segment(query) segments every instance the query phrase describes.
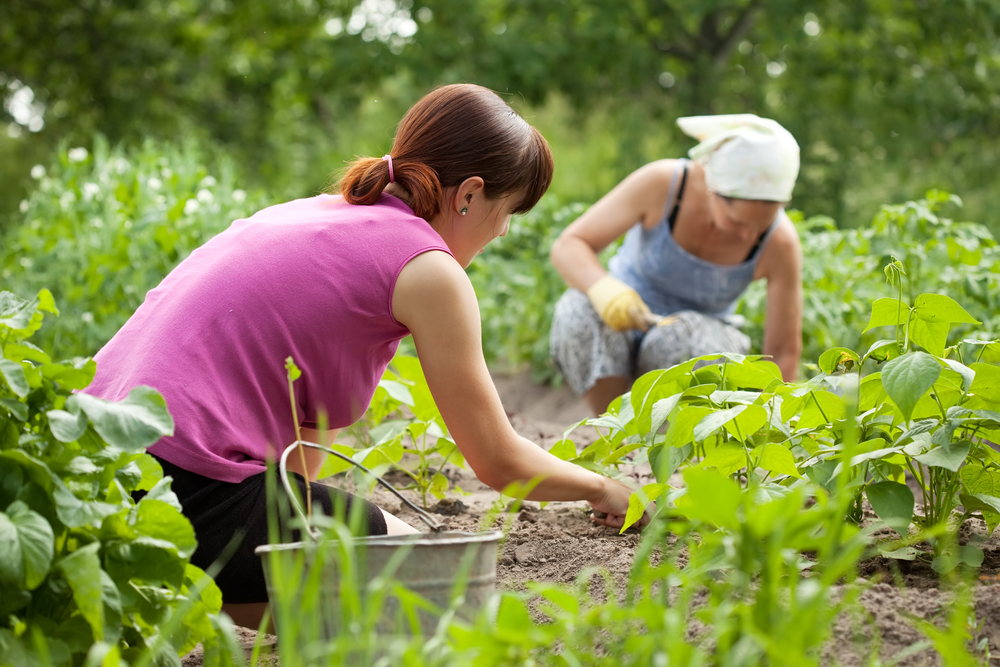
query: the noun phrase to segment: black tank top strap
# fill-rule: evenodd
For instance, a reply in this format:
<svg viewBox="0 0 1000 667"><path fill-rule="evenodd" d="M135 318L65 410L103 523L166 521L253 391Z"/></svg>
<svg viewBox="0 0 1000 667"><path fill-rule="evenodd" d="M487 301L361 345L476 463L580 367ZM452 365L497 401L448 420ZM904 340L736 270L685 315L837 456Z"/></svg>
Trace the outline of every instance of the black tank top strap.
<svg viewBox="0 0 1000 667"><path fill-rule="evenodd" d="M673 230L682 200L688 175L688 161L682 158L680 166L683 170L680 185L672 208L667 218L668 224L671 231Z"/></svg>

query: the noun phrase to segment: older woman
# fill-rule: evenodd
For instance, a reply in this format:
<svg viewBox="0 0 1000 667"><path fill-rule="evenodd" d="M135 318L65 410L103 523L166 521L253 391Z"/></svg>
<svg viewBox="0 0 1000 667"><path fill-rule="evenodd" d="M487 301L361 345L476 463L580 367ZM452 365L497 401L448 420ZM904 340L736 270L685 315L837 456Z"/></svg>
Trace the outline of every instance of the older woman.
<svg viewBox="0 0 1000 667"><path fill-rule="evenodd" d="M653 369L668 367L692 357L715 352L748 353L751 340L736 327L735 302L753 280L767 280L767 313L762 351L778 365L786 382L795 378L801 352L802 258L798 235L782 206L791 198L799 166L799 148L792 135L775 121L748 114L680 118L677 122L684 132L702 141L688 153L693 160L660 160L639 168L563 231L551 250L551 260L570 288L556 304L551 334L552 357L567 381L597 415L604 412L612 399L625 392L634 378ZM624 233L625 240L605 271L597 254Z"/></svg>

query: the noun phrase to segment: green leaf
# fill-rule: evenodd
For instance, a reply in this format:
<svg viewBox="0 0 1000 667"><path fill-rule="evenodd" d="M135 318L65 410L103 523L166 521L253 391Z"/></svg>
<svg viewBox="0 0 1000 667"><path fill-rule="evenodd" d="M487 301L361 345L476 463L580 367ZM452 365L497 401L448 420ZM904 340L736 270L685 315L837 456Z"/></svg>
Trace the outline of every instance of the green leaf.
<svg viewBox="0 0 1000 667"><path fill-rule="evenodd" d="M82 411L75 414L62 410L51 410L46 413L49 423L50 430L55 438L61 442L70 443L77 440L86 432L88 424L87 416Z"/></svg>
<svg viewBox="0 0 1000 667"><path fill-rule="evenodd" d="M410 391L409 387L399 381L382 379L377 385L384 389L392 399L411 407L415 406L414 399Z"/></svg>
<svg viewBox="0 0 1000 667"><path fill-rule="evenodd" d="M20 363L0 358L0 374L16 396L23 398L29 393L30 389L25 373L24 369Z"/></svg>
<svg viewBox="0 0 1000 667"><path fill-rule="evenodd" d="M902 536L906 535L913 516L914 504L914 497L912 491L904 484L888 481L868 485L866 489L866 495L874 511L887 525Z"/></svg>
<svg viewBox="0 0 1000 667"><path fill-rule="evenodd" d="M882 383L889 396L899 408L905 420L909 421L917 402L935 383L941 372L941 367L934 357L922 352L911 352L886 363L881 374Z"/></svg>
<svg viewBox="0 0 1000 667"><path fill-rule="evenodd" d="M651 420L649 432L654 433L658 432L673 410L683 397L683 393L677 394L670 397L658 400L654 403L651 412Z"/></svg>
<svg viewBox="0 0 1000 667"><path fill-rule="evenodd" d="M101 568L98 552L101 546L99 542L94 542L77 550L60 560L58 565L68 582L78 609L91 628L95 639L100 640L104 638L104 608L102 600L102 588Z"/></svg>
<svg viewBox="0 0 1000 667"><path fill-rule="evenodd" d="M45 579L51 566L54 555L54 534L47 520L18 500L8 507L7 514L17 531L23 560L26 589L34 591Z"/></svg>
<svg viewBox="0 0 1000 667"><path fill-rule="evenodd" d="M558 441L549 449L549 453L562 460L571 460L577 456L577 451L575 443L567 438L563 438Z"/></svg>
<svg viewBox="0 0 1000 667"><path fill-rule="evenodd" d="M44 377L57 383L62 390L77 390L86 388L91 383L96 372L96 363L93 359L89 359L80 367L69 364L46 364L41 367L41 372Z"/></svg>
<svg viewBox="0 0 1000 667"><path fill-rule="evenodd" d="M894 339L886 340L884 339L874 342L862 359L862 362L870 358L880 362L889 360L898 357L901 353L899 343Z"/></svg>
<svg viewBox="0 0 1000 667"><path fill-rule="evenodd" d="M144 535L169 542L176 546L179 555L183 558L189 558L197 545L193 528L189 520L174 507L162 501L145 497L137 504L137 517L134 527L137 532Z"/></svg>
<svg viewBox="0 0 1000 667"><path fill-rule="evenodd" d="M1000 470L991 467L987 468L975 461L971 461L959 470L959 476L969 497L977 501L976 507L970 507L963 494L963 503L968 511L979 510L991 534L1000 523L1000 505L995 505L980 499L985 498L1000 499Z"/></svg>
<svg viewBox="0 0 1000 667"><path fill-rule="evenodd" d="M747 466L748 462L746 452L742 446L730 443L725 443L710 451L698 465L703 468L716 468L720 474L729 475Z"/></svg>
<svg viewBox="0 0 1000 667"><path fill-rule="evenodd" d="M668 487L664 484L655 483L647 484L638 491L632 493L629 497L629 503L624 523L619 534L623 533L630 527L640 521L649 504L659 497Z"/></svg>
<svg viewBox="0 0 1000 667"><path fill-rule="evenodd" d="M909 315L910 308L907 304L896 299L888 298L881 298L873 302L871 316L868 324L863 333L880 326L896 326L905 323Z"/></svg>
<svg viewBox="0 0 1000 667"><path fill-rule="evenodd" d="M0 513L0 584L6 584L16 588L23 586L25 580L24 559L18 531L16 526L6 513Z"/></svg>
<svg viewBox="0 0 1000 667"><path fill-rule="evenodd" d="M797 424L797 429L804 429L824 425L829 425L836 421L843 419L845 415L845 408L843 399L829 391L819 390L813 390L805 399L805 406Z"/></svg>
<svg viewBox="0 0 1000 667"><path fill-rule="evenodd" d="M912 342L934 355L939 357L943 356L950 327L950 323L915 319L911 321L909 336Z"/></svg>
<svg viewBox="0 0 1000 667"><path fill-rule="evenodd" d="M734 528L739 525L738 510L742 500L742 491L731 479L714 471L701 468L688 468L683 472L688 491L687 495L680 498L675 503L679 511L687 517L711 523L724 528Z"/></svg>
<svg viewBox="0 0 1000 667"><path fill-rule="evenodd" d="M352 464L336 456L329 455L324 462L317 476L318 480L333 476L354 468ZM330 448L350 458L355 454L355 450L351 447L347 445L337 444L329 444Z"/></svg>
<svg viewBox="0 0 1000 667"><path fill-rule="evenodd" d="M940 294L921 294L915 299L914 313L917 317L928 322L981 324L974 318L950 297Z"/></svg>
<svg viewBox="0 0 1000 667"><path fill-rule="evenodd" d="M832 374L839 372L850 372L856 369L860 365L861 361L857 353L847 348L841 347L837 347L825 351L820 357L818 363L820 369L823 373Z"/></svg>
<svg viewBox="0 0 1000 667"><path fill-rule="evenodd" d="M749 407L745 405L738 405L731 408L714 412L704 417L693 429L693 434L695 441L702 441L728 422L734 419Z"/></svg>
<svg viewBox="0 0 1000 667"><path fill-rule="evenodd" d="M976 373L969 390L972 393L980 396L992 402L996 402L1000 401L1000 367L985 363L979 362L970 365L969 368Z"/></svg>
<svg viewBox="0 0 1000 667"><path fill-rule="evenodd" d="M137 451L153 444L164 436L173 435L174 424L162 396L154 389L144 386L139 386L131 390L126 398L117 402L111 402L86 394L76 394L78 404L90 420L98 434L109 444L127 452Z"/></svg>
<svg viewBox="0 0 1000 667"><path fill-rule="evenodd" d="M783 474L800 479L802 478L797 469L795 459L790 450L783 445L775 443L769 443L755 448L750 454L756 462L756 466L779 474Z"/></svg>
<svg viewBox="0 0 1000 667"><path fill-rule="evenodd" d="M955 442L947 442L931 449L925 453L914 457L918 461L929 467L941 467L957 473L968 455L972 444L969 440L960 440Z"/></svg>
<svg viewBox="0 0 1000 667"><path fill-rule="evenodd" d="M970 390L975 377L975 371L961 363L951 359L940 359L944 364L961 376L963 390L967 392Z"/></svg>
<svg viewBox="0 0 1000 667"><path fill-rule="evenodd" d="M758 405L747 405L745 410L733 419L724 425L727 431L735 438L739 440L745 441L767 424L768 418L768 414L766 409Z"/></svg>

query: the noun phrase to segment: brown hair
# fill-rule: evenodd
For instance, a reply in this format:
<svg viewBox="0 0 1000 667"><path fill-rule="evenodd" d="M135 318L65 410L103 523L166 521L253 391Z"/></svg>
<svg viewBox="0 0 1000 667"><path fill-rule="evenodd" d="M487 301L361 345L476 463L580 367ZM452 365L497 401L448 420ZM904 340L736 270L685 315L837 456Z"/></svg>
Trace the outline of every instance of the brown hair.
<svg viewBox="0 0 1000 667"><path fill-rule="evenodd" d="M437 88L418 101L407 113L398 126L391 152L394 181L411 195L410 204L416 215L429 220L441 210L444 188L459 185L468 177L479 176L485 181L485 197L493 199L524 190L524 196L512 212L525 213L534 206L549 187L553 172L553 160L547 141L494 92L474 84L453 84ZM339 184L339 191L350 204L374 204L389 183L389 164L381 158L357 158L349 164Z"/></svg>

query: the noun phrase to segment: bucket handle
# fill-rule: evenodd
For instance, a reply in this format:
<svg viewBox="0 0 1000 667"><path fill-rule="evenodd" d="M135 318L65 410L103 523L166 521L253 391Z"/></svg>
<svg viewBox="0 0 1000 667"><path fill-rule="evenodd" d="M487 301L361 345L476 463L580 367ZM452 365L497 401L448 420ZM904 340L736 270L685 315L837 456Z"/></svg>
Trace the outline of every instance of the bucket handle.
<svg viewBox="0 0 1000 667"><path fill-rule="evenodd" d="M291 486L288 480L287 467L287 459L292 450L299 445L323 451L345 460L373 477L383 486L395 495L404 503L417 513L419 518L434 532L440 532L446 528L429 513L406 498L390 484L360 463L345 455L330 448L315 443L299 440L285 449L280 458L279 465L279 473L286 492L295 510L306 526L307 531L314 541L318 541L319 537L317 533L309 523L308 518Z"/></svg>

